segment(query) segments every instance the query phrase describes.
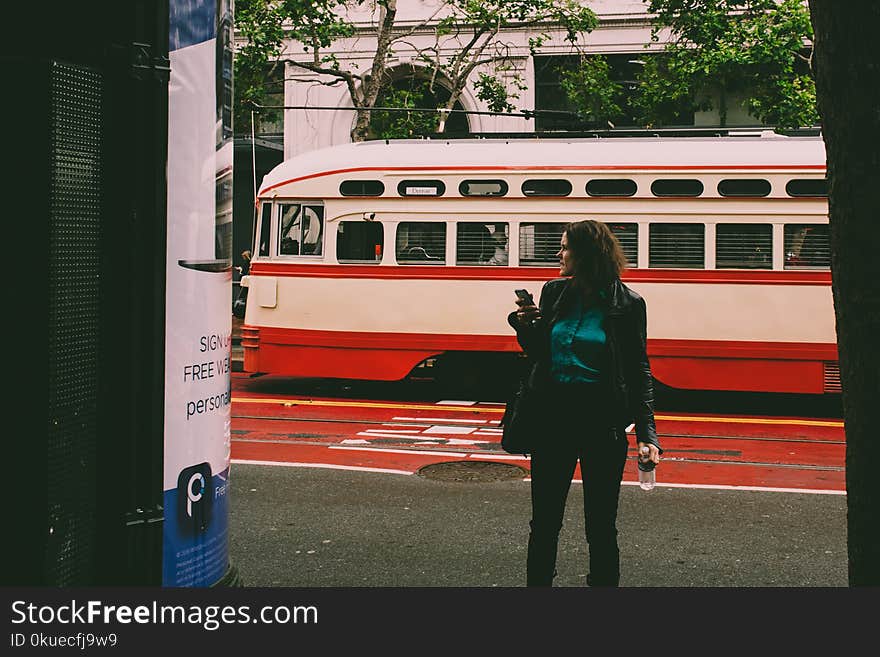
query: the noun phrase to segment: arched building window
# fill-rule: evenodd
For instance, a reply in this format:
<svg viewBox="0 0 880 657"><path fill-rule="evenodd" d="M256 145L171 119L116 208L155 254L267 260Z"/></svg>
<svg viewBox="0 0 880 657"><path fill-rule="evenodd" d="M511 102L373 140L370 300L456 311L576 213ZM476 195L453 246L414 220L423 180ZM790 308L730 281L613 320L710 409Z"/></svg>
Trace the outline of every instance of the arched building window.
<svg viewBox="0 0 880 657"><path fill-rule="evenodd" d="M433 109L444 105L449 100L451 93L448 88L437 82L430 89L430 82L417 67L407 66L395 69L392 73L392 80L380 93L375 106L426 109ZM437 113L421 112L384 111L376 110L371 113L371 121L368 139L377 139L419 137L436 134ZM469 122L466 114L454 111L446 118L445 134L465 134L469 132ZM453 109L464 110L461 102L456 102Z"/></svg>

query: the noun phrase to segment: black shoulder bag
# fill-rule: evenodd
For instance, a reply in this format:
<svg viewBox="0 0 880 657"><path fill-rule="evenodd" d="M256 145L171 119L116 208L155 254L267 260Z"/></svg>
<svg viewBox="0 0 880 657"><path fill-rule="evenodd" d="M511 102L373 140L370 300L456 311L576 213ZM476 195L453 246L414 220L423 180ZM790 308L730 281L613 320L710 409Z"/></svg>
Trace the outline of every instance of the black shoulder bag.
<svg viewBox="0 0 880 657"><path fill-rule="evenodd" d="M532 377L526 376L521 381L518 388L506 405L505 412L500 423L503 430L501 444L505 452L512 454L531 454L535 445L540 431L541 405L538 391L529 384Z"/></svg>

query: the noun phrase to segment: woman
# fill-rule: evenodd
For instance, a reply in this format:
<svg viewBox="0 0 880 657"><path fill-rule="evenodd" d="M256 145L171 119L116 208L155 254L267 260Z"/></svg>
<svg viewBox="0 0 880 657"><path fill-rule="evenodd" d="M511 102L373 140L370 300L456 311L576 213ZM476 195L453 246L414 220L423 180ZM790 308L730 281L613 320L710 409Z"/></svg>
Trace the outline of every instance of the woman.
<svg viewBox="0 0 880 657"><path fill-rule="evenodd" d="M626 427L634 421L639 450L647 446L649 460L659 464L660 449L653 416L653 381L646 351L646 303L619 280L626 261L616 237L604 223L588 220L568 224L563 232L559 257L561 278L544 284L538 307L526 300L516 300L519 309L508 316L509 323L516 329L518 341L534 363L528 385L544 398L545 429L531 455L531 479L532 515L527 558L527 585L550 586L555 575L558 536L562 526L565 504L576 464L580 461L583 483L585 527L589 551L589 586L617 586L620 580L616 522L620 485L627 453Z"/></svg>

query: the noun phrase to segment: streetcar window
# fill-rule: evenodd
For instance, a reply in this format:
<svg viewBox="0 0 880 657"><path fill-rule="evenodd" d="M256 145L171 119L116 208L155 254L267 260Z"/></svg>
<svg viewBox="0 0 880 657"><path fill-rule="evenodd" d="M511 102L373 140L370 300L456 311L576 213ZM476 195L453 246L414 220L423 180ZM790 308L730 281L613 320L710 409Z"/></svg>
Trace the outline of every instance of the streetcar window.
<svg viewBox="0 0 880 657"><path fill-rule="evenodd" d="M587 182L585 190L589 196L598 197L608 196L609 197L626 197L633 196L637 190L637 185L634 180L626 179L594 179Z"/></svg>
<svg viewBox="0 0 880 657"><path fill-rule="evenodd" d="M384 192L384 185L381 181L373 180L349 180L341 182L339 190L342 196L381 196Z"/></svg>
<svg viewBox="0 0 880 657"><path fill-rule="evenodd" d="M463 180L459 186L459 191L462 196L505 196L508 190L508 184L502 180Z"/></svg>
<svg viewBox="0 0 880 657"><path fill-rule="evenodd" d="M744 269L772 269L772 226L768 224L717 224L716 229L716 268L721 269L735 268Z"/></svg>
<svg viewBox="0 0 880 657"><path fill-rule="evenodd" d="M623 252L626 257L627 263L630 267L636 267L638 260L638 224L634 223L609 223L608 226L619 242Z"/></svg>
<svg viewBox="0 0 880 657"><path fill-rule="evenodd" d="M269 256L270 251L271 223L272 210L273 206L271 202L263 202L261 206L261 218L258 238L259 242L258 255L263 256Z"/></svg>
<svg viewBox="0 0 880 657"><path fill-rule="evenodd" d="M457 226L456 257L456 265L508 265L508 223L491 223L459 222Z"/></svg>
<svg viewBox="0 0 880 657"><path fill-rule="evenodd" d="M319 205L306 205L295 203L280 203L279 208L279 254L284 255L322 255L323 229L324 209Z"/></svg>
<svg viewBox="0 0 880 657"><path fill-rule="evenodd" d="M398 185L398 193L402 196L442 196L445 192L445 183L438 180L403 180Z"/></svg>
<svg viewBox="0 0 880 657"><path fill-rule="evenodd" d="M828 184L826 179L817 179L792 179L786 185L786 192L789 196L796 197L824 197L828 196Z"/></svg>
<svg viewBox="0 0 880 657"><path fill-rule="evenodd" d="M402 264L445 264L446 222L403 222L398 225L395 245L397 261Z"/></svg>
<svg viewBox="0 0 880 657"><path fill-rule="evenodd" d="M704 187L702 181L695 179L658 179L652 182L651 188L652 194L659 197L694 197L699 196L703 193Z"/></svg>
<svg viewBox="0 0 880 657"><path fill-rule="evenodd" d="M770 182L764 179L724 179L719 182L717 188L719 195L727 197L764 197L769 195L771 191L771 186Z"/></svg>
<svg viewBox="0 0 880 657"><path fill-rule="evenodd" d="M557 254L560 248L561 239L566 223L526 223L520 225L520 233L519 238L520 254L519 265L524 266L537 266L558 265Z"/></svg>
<svg viewBox="0 0 880 657"><path fill-rule="evenodd" d="M359 221L342 221L338 223L336 257L339 263L380 264L384 248L384 232L382 223Z"/></svg>
<svg viewBox="0 0 880 657"><path fill-rule="evenodd" d="M704 224L653 224L649 225L649 267L658 268L704 268L704 240L705 228Z"/></svg>
<svg viewBox="0 0 880 657"><path fill-rule="evenodd" d="M830 268L831 255L830 248L830 228L829 225L784 225L784 269L825 269Z"/></svg>
<svg viewBox="0 0 880 657"><path fill-rule="evenodd" d="M568 180L560 179L534 179L523 182L521 189L524 196L568 196L572 190L572 185Z"/></svg>

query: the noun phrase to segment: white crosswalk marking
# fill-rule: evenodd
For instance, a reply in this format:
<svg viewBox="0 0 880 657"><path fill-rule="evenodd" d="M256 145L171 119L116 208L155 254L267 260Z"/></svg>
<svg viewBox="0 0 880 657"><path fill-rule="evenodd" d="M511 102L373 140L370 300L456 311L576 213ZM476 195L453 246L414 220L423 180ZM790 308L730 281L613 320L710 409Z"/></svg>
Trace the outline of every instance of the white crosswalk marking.
<svg viewBox="0 0 880 657"><path fill-rule="evenodd" d="M422 438L420 434L404 434L386 433L375 430L371 430L367 432L360 432L356 435L368 438L381 438L404 439L421 441L433 441L436 445L437 437L435 436L430 436Z"/></svg>
<svg viewBox="0 0 880 657"><path fill-rule="evenodd" d="M417 429L403 429L405 430L397 429L367 429L364 433L380 432L383 433L408 434L415 434L422 433ZM387 424L382 426L388 426Z"/></svg>
<svg viewBox="0 0 880 657"><path fill-rule="evenodd" d="M426 429L421 433L426 434L469 434L476 430L472 427L446 426L442 425L436 425Z"/></svg>
<svg viewBox="0 0 880 657"><path fill-rule="evenodd" d="M444 423L454 423L477 424L486 424L487 420L475 419L438 418L418 417L394 417L393 420L404 421L431 422Z"/></svg>

